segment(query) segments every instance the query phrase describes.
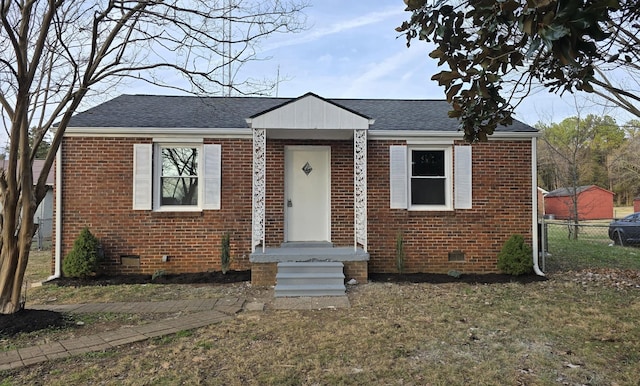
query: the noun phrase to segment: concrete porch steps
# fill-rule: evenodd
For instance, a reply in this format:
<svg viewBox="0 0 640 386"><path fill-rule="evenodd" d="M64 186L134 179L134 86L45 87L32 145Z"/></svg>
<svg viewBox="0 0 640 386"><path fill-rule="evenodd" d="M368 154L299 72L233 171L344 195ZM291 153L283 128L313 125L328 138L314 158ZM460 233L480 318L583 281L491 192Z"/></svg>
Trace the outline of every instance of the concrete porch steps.
<svg viewBox="0 0 640 386"><path fill-rule="evenodd" d="M275 297L301 297L324 296L344 296L346 291L344 280L345 277L343 271L345 265L341 262L328 262L309 261L305 262L282 262L278 263L277 268L275 292Z"/></svg>

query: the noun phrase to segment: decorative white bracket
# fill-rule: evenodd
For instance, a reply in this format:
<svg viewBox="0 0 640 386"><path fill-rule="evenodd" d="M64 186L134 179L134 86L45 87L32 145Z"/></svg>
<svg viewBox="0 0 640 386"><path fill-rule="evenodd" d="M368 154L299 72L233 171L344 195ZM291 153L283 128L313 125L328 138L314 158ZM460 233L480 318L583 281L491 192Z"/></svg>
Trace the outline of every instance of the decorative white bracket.
<svg viewBox="0 0 640 386"><path fill-rule="evenodd" d="M253 163L252 202L252 252L255 252L256 246L262 244L263 254L265 247L265 198L266 176L266 130L262 129L253 129Z"/></svg>
<svg viewBox="0 0 640 386"><path fill-rule="evenodd" d="M355 233L354 242L354 250L357 249L358 244L362 245L365 252L367 251L367 130L354 130L354 222Z"/></svg>

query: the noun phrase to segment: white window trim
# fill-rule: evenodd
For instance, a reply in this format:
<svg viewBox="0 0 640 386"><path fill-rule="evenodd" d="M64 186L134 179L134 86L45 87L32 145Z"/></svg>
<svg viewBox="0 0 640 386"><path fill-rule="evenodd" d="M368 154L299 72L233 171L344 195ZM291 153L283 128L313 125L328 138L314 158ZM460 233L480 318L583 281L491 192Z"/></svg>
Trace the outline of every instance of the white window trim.
<svg viewBox="0 0 640 386"><path fill-rule="evenodd" d="M196 143L188 141L186 142L158 142L154 143L153 154L153 210L157 212L200 212L203 210L202 203L204 195L203 160L204 155L202 142ZM198 201L198 205L161 205L161 176L162 170L161 166L162 148L173 148L176 147L189 147L198 149Z"/></svg>
<svg viewBox="0 0 640 386"><path fill-rule="evenodd" d="M435 145L431 146L407 146L407 198L408 210L415 211L453 211L453 182L452 145L444 145L438 146ZM444 151L445 159L445 205L414 205L411 199L412 185L412 151Z"/></svg>

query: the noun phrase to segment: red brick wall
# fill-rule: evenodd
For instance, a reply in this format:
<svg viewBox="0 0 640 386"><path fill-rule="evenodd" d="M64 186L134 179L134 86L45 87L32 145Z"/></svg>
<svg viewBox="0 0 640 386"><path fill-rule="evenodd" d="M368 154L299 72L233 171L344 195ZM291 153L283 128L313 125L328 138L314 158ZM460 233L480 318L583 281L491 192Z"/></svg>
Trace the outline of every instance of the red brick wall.
<svg viewBox="0 0 640 386"><path fill-rule="evenodd" d="M151 274L162 269L169 273L220 270L220 238L225 231L231 234L232 269L250 269L248 258L251 251L252 144L250 139L217 139L204 142L222 144L222 193L221 210L210 210L194 213L162 213L132 210L133 143L151 143L151 138L113 138L67 137L63 143L63 204L62 256L67 254L80 231L85 225L101 240L108 260L107 271L114 272ZM407 272L445 272L454 269L464 272L496 272L496 256L506 239L514 233L523 234L531 243L531 141L494 141L473 145L473 209L442 212L430 212L389 209L389 145L403 143L396 141L369 141L368 190L369 272L396 272L395 244L397 232L404 234ZM337 246L353 245L353 141L301 141L268 139L267 144L266 233L267 246L278 246L284 239L284 145L331 145L332 195L332 240ZM120 255L140 255L140 268L120 265ZM450 251L463 251L465 262L449 262ZM162 263L162 255L170 255L168 263Z"/></svg>
<svg viewBox="0 0 640 386"><path fill-rule="evenodd" d="M531 244L532 198L531 173L531 141L507 141L491 140L486 143L474 144L472 152L473 172L473 209L436 212L389 209L389 145L404 143L397 141L369 141L368 148L368 236L370 257L369 272L396 272L395 246L397 234L401 231L404 237L405 262L406 272L426 272L445 273L453 269L463 272L487 273L496 271L497 255L505 241L514 233L523 234ZM464 262L449 261L449 252L460 251L464 253Z"/></svg>
<svg viewBox="0 0 640 386"><path fill-rule="evenodd" d="M232 269L249 269L248 256L250 252L251 222L252 140L231 139L213 140L205 143L222 143L221 210L210 210L193 213L164 213L132 210L133 143L152 143L150 138L103 138L69 137L64 139L62 146L63 156L63 189L62 206L63 210L62 257L67 254L81 229L86 226L101 240L108 261L105 267L108 272L139 273L151 274L159 270L174 273L220 270L220 242L222 234L229 231L231 238ZM140 255L140 268L120 265L120 255ZM162 255L170 255L167 263L162 262Z"/></svg>

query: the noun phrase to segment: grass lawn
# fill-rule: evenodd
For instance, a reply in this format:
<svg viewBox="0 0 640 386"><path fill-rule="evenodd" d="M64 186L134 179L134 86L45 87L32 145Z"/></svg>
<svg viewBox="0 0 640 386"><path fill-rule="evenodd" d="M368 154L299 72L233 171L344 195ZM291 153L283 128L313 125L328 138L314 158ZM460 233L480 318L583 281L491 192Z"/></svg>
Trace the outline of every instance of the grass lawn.
<svg viewBox="0 0 640 386"><path fill-rule="evenodd" d="M573 226L553 222L548 224L548 243L551 256L547 257L547 270L552 272L595 268L640 269L640 247L628 247L614 246L608 235L608 224L586 224L579 227L578 240L570 239L569 234L569 228L573 228Z"/></svg>
<svg viewBox="0 0 640 386"><path fill-rule="evenodd" d="M586 241L571 242L553 252L549 265L552 269L548 281L525 284L406 284L372 283L351 287L348 294L352 308L302 311L266 309L262 312L244 312L228 322L99 353L93 353L0 373L0 385L46 384L51 385L89 384L146 385L204 384L211 385L349 385L375 384L396 385L556 385L637 385L640 365L640 249L617 247ZM73 289L35 288L31 299L64 298L64 302L81 302L139 296L158 300L168 297L244 295L248 299L269 300L272 290L258 290L245 285L203 286L147 285ZM42 333L35 337L16 337L13 343L56 340L56 334L83 334L82 328L69 331ZM110 328L144 321L119 318L109 319Z"/></svg>
<svg viewBox="0 0 640 386"><path fill-rule="evenodd" d="M27 285L43 281L47 279L51 274L52 250L46 250L40 251L36 250L32 250L30 253L24 280Z"/></svg>

